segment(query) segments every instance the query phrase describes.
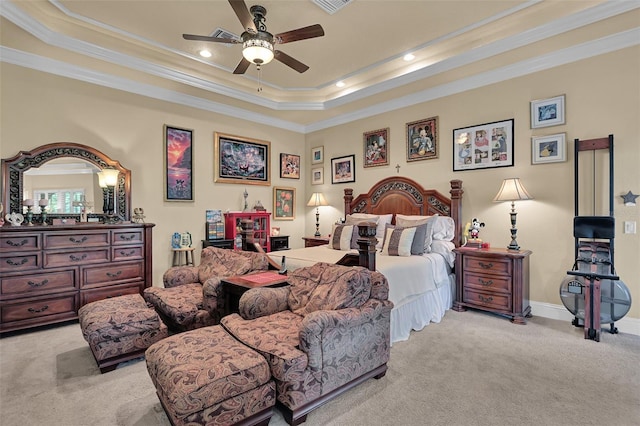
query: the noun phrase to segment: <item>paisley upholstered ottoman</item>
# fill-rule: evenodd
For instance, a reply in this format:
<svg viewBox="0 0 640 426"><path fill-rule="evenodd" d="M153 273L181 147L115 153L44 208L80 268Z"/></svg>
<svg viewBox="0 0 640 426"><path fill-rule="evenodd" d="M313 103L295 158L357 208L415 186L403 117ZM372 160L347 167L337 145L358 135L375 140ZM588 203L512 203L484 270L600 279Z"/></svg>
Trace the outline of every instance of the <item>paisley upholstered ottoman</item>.
<svg viewBox="0 0 640 426"><path fill-rule="evenodd" d="M115 369L119 363L143 356L146 349L152 344L168 336L167 328L162 322L153 308L149 308L141 295L137 294L120 296L93 302L81 307L78 313L81 328L84 338L88 343L102 374Z"/></svg>
<svg viewBox="0 0 640 426"><path fill-rule="evenodd" d="M145 355L148 372L156 388L158 396L167 415L173 425L267 425L272 415L275 402L275 387L267 362L261 355L239 342L225 331L221 326L209 326L171 336L150 346Z"/></svg>

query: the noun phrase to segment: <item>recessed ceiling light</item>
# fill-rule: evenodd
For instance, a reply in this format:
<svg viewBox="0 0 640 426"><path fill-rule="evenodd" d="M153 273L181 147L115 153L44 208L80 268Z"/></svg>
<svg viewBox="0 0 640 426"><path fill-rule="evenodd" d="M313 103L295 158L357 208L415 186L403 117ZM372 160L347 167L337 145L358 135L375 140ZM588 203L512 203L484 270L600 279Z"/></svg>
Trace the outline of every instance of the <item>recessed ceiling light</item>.
<svg viewBox="0 0 640 426"><path fill-rule="evenodd" d="M346 84L342 81L340 81L336 83L336 86L339 87L344 87L345 85Z"/></svg>
<svg viewBox="0 0 640 426"><path fill-rule="evenodd" d="M205 49L204 49L199 52L199 53L202 57L207 58L211 57L212 56L211 52Z"/></svg>
<svg viewBox="0 0 640 426"><path fill-rule="evenodd" d="M410 61L416 58L415 57L413 54L409 53L410 54L406 54L403 59L406 61Z"/></svg>

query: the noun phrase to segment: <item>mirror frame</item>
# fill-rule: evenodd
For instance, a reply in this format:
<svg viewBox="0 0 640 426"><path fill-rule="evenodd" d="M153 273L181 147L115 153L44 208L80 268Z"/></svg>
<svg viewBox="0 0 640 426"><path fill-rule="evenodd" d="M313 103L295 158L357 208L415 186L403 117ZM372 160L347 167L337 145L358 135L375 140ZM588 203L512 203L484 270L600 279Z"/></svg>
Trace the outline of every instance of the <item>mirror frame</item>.
<svg viewBox="0 0 640 426"><path fill-rule="evenodd" d="M101 169L109 167L119 171L118 180L115 190L115 215L125 221L129 221L131 217L131 196L130 192L131 178L131 171L95 148L76 143L66 142L56 142L38 147L30 151L20 151L16 156L2 160L2 166L3 186L1 190L3 195L3 202L7 213L23 211L22 199L23 193L23 173L32 168L36 168L49 161L55 159L69 157L85 160ZM79 220L80 214L49 214L49 218L74 218ZM104 213L91 213L88 217L99 218L102 223L105 218Z"/></svg>

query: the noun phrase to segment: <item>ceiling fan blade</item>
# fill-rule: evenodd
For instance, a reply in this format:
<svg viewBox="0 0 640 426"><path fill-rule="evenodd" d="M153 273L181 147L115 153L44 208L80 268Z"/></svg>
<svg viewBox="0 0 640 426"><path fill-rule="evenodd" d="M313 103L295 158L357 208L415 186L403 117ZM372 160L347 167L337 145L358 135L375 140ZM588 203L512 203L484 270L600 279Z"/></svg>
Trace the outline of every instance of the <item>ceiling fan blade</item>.
<svg viewBox="0 0 640 426"><path fill-rule="evenodd" d="M274 36L276 43L282 44L296 41L301 40L324 36L324 30L320 24L313 25L297 29L281 33Z"/></svg>
<svg viewBox="0 0 640 426"><path fill-rule="evenodd" d="M300 73L303 73L309 69L309 67L297 60L281 51L275 50L274 53L274 58L284 64L292 68Z"/></svg>
<svg viewBox="0 0 640 426"><path fill-rule="evenodd" d="M237 44L242 42L235 39L220 37L205 36L188 34L183 34L183 38L187 40L192 40L210 42L226 43Z"/></svg>
<svg viewBox="0 0 640 426"><path fill-rule="evenodd" d="M228 0L231 6L236 14L244 29L249 32L254 34L257 33L257 29L253 21L253 15L249 11L244 1L245 0Z"/></svg>
<svg viewBox="0 0 640 426"><path fill-rule="evenodd" d="M237 66L233 73L234 74L244 74L248 68L251 64L252 63L243 57L242 59Z"/></svg>

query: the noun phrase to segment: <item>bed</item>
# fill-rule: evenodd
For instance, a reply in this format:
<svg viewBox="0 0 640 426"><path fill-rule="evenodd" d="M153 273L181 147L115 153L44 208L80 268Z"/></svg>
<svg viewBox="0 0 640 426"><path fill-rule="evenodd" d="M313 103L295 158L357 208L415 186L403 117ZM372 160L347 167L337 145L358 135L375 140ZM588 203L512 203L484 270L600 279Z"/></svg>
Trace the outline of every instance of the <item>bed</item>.
<svg viewBox="0 0 640 426"><path fill-rule="evenodd" d="M353 245L338 248L338 234L342 228L334 225L332 242L328 245L289 250L285 252L269 253L273 260L279 263L285 254L287 270L292 270L318 262L357 264L380 271L388 278L390 291L389 299L395 304L391 316L391 342L407 340L412 330L420 330L431 322L439 322L455 300L455 278L453 268L455 256L451 250L460 245L462 230L461 220L462 180L451 180L451 197L447 197L435 190L425 189L413 180L399 176L384 179L376 183L368 192L354 197L352 188L345 188L344 205L346 225L368 221L368 227L363 226L358 242L359 248L354 250ZM430 244L430 252L418 255L393 255L385 235L391 236L389 229L398 224L397 232L412 228L413 218L433 224L428 230L433 238ZM365 227L371 237L375 231L378 239L364 237Z"/></svg>

